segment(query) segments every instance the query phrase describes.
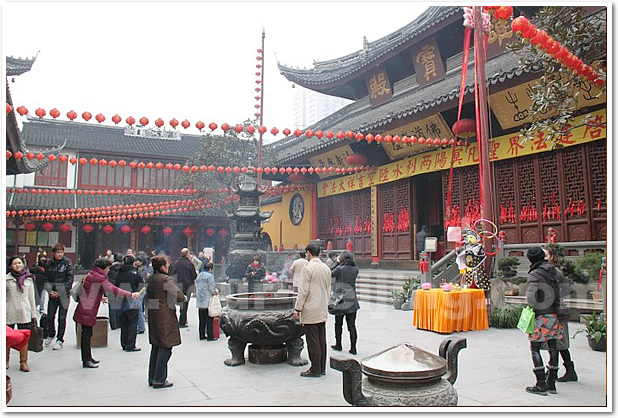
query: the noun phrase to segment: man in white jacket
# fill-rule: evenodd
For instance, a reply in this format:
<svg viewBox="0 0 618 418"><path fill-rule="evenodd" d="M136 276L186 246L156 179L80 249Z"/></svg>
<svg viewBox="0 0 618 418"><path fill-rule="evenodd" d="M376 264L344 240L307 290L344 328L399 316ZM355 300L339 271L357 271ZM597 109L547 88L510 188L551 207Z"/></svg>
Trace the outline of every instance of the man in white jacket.
<svg viewBox="0 0 618 418"><path fill-rule="evenodd" d="M328 316L328 304L331 282L331 270L319 259L320 247L316 244L309 244L306 248L306 255L308 262L302 270L300 282L298 286L298 297L295 307L294 318L302 323L305 330L306 340L311 366L308 370L301 373L301 377L319 377L326 374L327 347L326 340L326 323Z"/></svg>

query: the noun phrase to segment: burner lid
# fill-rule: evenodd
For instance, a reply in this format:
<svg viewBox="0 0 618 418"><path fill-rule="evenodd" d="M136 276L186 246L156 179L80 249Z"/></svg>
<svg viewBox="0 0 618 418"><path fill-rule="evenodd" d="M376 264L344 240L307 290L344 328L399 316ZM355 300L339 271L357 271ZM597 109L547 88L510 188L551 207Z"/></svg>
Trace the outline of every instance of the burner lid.
<svg viewBox="0 0 618 418"><path fill-rule="evenodd" d="M430 380L438 378L445 374L447 370L447 365L446 360L439 356L430 353L406 342L402 342L395 346L389 348L362 360L361 365L362 370L365 375L383 380L400 381L409 381L418 382L424 380Z"/></svg>

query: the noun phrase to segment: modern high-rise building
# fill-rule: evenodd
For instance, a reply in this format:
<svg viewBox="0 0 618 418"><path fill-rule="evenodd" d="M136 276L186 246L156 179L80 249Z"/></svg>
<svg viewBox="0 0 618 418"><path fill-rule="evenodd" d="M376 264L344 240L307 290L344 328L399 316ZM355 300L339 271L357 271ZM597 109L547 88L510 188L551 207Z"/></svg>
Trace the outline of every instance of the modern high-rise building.
<svg viewBox="0 0 618 418"><path fill-rule="evenodd" d="M321 120L352 102L339 97L330 96L305 88L299 86L295 86L294 101L294 128L303 129L308 127Z"/></svg>

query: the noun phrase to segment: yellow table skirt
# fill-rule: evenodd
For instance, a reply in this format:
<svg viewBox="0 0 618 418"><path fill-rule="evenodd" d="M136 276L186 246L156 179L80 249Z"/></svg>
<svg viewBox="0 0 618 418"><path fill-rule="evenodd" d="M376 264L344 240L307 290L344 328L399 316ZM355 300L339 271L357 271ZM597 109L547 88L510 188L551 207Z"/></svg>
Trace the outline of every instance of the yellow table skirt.
<svg viewBox="0 0 618 418"><path fill-rule="evenodd" d="M413 325L418 328L443 333L451 333L455 331L483 330L489 328L484 291L479 289L464 289L457 291L444 292L440 289L420 290L415 291Z"/></svg>

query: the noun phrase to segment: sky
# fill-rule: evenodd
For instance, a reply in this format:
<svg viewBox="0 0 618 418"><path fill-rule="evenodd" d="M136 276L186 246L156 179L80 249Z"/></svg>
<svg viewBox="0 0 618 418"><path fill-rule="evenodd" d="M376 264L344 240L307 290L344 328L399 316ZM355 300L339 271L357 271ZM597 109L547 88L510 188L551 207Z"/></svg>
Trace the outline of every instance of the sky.
<svg viewBox="0 0 618 418"><path fill-rule="evenodd" d="M254 117L256 100L258 50L262 45L262 31L265 32L263 125L293 129L293 84L278 72L277 62L290 67L312 68L314 60L323 61L337 58L361 50L364 36L371 42L390 34L414 20L430 4L409 2L207 2L2 2L2 49L4 56L31 57L38 54L31 71L17 77L10 87L15 106L25 105L33 115L38 106L49 112L54 107L61 111L60 120L66 120L67 111L102 113L110 125L112 115L149 117L151 126L156 118L170 119L189 120L193 126L186 133L199 134L194 125L196 121L235 124ZM264 137L266 143L276 140L268 132Z"/></svg>

